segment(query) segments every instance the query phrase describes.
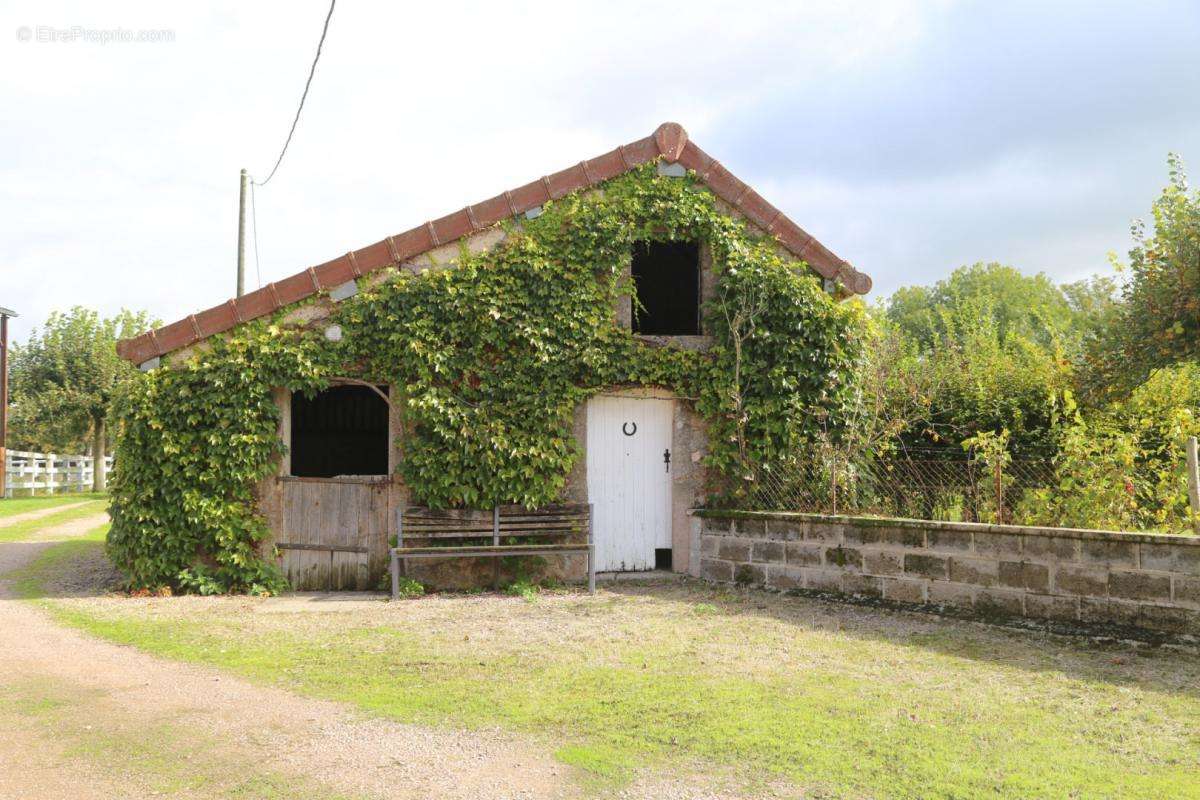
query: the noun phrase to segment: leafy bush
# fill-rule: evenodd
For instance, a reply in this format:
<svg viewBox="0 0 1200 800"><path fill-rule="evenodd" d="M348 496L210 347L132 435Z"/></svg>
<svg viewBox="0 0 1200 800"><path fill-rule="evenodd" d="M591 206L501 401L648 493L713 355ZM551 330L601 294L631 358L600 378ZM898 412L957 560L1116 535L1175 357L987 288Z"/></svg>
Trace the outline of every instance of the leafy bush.
<svg viewBox="0 0 1200 800"><path fill-rule="evenodd" d="M540 585L527 579L522 578L512 582L506 586L504 590L506 594L522 598L528 602L534 602L541 590Z"/></svg>
<svg viewBox="0 0 1200 800"><path fill-rule="evenodd" d="M425 593L425 588L422 583L414 579L407 577L400 577L398 584L397 596L403 598L409 598L423 596Z"/></svg>
<svg viewBox="0 0 1200 800"><path fill-rule="evenodd" d="M262 559L258 547L269 531L256 508L256 482L271 473L283 447L277 434L278 414L270 391L274 384L298 391L323 387L327 370L316 338L297 330L253 322L228 339L216 339L207 351L176 366L142 374L119 403L120 421L110 511L112 522L105 547L111 560L127 574L132 589L170 586L184 591L260 593L278 591L284 583L276 568Z"/></svg>
<svg viewBox="0 0 1200 800"><path fill-rule="evenodd" d="M1092 414L1089 422L1077 414L1059 432L1055 464L1056 486L1032 493L1021 511L1033 522L1081 527L1100 527L1133 530L1155 529L1181 533L1191 529L1187 490L1185 442L1188 436L1200 435L1200 364L1188 363L1154 371L1146 382L1134 389L1129 399Z"/></svg>

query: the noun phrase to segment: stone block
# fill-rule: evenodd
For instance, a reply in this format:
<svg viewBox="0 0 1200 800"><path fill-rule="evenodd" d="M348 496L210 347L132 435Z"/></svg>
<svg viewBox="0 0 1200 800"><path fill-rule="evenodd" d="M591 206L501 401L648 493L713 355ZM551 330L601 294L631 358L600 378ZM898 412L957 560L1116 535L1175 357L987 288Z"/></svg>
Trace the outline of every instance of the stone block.
<svg viewBox="0 0 1200 800"><path fill-rule="evenodd" d="M730 535L733 531L733 520L720 518L704 517L703 519L702 532L706 534L725 535Z"/></svg>
<svg viewBox="0 0 1200 800"><path fill-rule="evenodd" d="M804 588L804 577L803 570L797 567L772 564L767 566L767 586L780 590L792 590Z"/></svg>
<svg viewBox="0 0 1200 800"><path fill-rule="evenodd" d="M807 566L821 566L821 557L824 546L818 543L804 542L787 542L785 546L786 563L790 565Z"/></svg>
<svg viewBox="0 0 1200 800"><path fill-rule="evenodd" d="M766 533L766 521L762 519L737 519L735 522L735 530L745 537L765 537Z"/></svg>
<svg viewBox="0 0 1200 800"><path fill-rule="evenodd" d="M1085 622L1092 623L1127 625L1134 626L1139 624L1140 604L1129 601L1081 597L1080 602L1080 619Z"/></svg>
<svg viewBox="0 0 1200 800"><path fill-rule="evenodd" d="M789 520L771 519L766 522L767 532L767 538L780 541L795 541L803 538L804 523L797 521Z"/></svg>
<svg viewBox="0 0 1200 800"><path fill-rule="evenodd" d="M1078 540L1072 538L1034 535L1027 535L1023 543L1023 554L1025 558L1037 561L1071 561L1076 560L1079 547Z"/></svg>
<svg viewBox="0 0 1200 800"><path fill-rule="evenodd" d="M1140 565L1142 569L1162 571L1173 571L1175 567L1175 549L1171 544L1161 543L1142 543L1140 547Z"/></svg>
<svg viewBox="0 0 1200 800"><path fill-rule="evenodd" d="M841 585L841 591L850 595L870 597L881 597L883 579L878 577L851 573L842 574Z"/></svg>
<svg viewBox="0 0 1200 800"><path fill-rule="evenodd" d="M982 588L977 591L975 599L975 609L977 613L987 616L1022 616L1024 612L1023 603L1024 592L1017 590L1012 590L996 588Z"/></svg>
<svg viewBox="0 0 1200 800"><path fill-rule="evenodd" d="M864 550L862 569L864 573L882 576L900 575L903 571L903 552L896 550Z"/></svg>
<svg viewBox="0 0 1200 800"><path fill-rule="evenodd" d="M995 586L999 581L999 561L990 558L951 557L949 565L949 577L951 581L986 587Z"/></svg>
<svg viewBox="0 0 1200 800"><path fill-rule="evenodd" d="M827 567L835 567L847 570L861 570L863 562L862 552L857 549L838 546L834 548L826 548L824 555L824 562Z"/></svg>
<svg viewBox="0 0 1200 800"><path fill-rule="evenodd" d="M1138 622L1142 627L1182 634L1194 634L1200 632L1200 613L1192 610L1169 606L1148 604L1139 607Z"/></svg>
<svg viewBox="0 0 1200 800"><path fill-rule="evenodd" d="M973 607L976 587L966 584L947 581L934 580L928 584L928 602L934 604L968 609Z"/></svg>
<svg viewBox="0 0 1200 800"><path fill-rule="evenodd" d="M1176 575L1173 579L1173 600L1177 603L1200 607L1200 578L1195 578Z"/></svg>
<svg viewBox="0 0 1200 800"><path fill-rule="evenodd" d="M1049 566L1030 562L1024 562L1000 561L998 570L1000 586L1024 589L1036 592L1045 593L1049 592Z"/></svg>
<svg viewBox="0 0 1200 800"><path fill-rule="evenodd" d="M838 543L842 540L843 525L836 523L812 523L805 532L805 540L816 541L831 543Z"/></svg>
<svg viewBox="0 0 1200 800"><path fill-rule="evenodd" d="M740 585L763 585L766 581L765 565L743 563L735 566L733 573L733 578L734 582Z"/></svg>
<svg viewBox="0 0 1200 800"><path fill-rule="evenodd" d="M719 545L722 537L707 535L701 536L701 556L716 557L719 552Z"/></svg>
<svg viewBox="0 0 1200 800"><path fill-rule="evenodd" d="M905 553L903 560L904 574L939 579L947 579L949 575L948 565L949 557L917 553Z"/></svg>
<svg viewBox="0 0 1200 800"><path fill-rule="evenodd" d="M1141 543L1139 547L1140 551L1140 565L1141 569L1178 572L1185 575L1200 576L1200 546L1169 543Z"/></svg>
<svg viewBox="0 0 1200 800"><path fill-rule="evenodd" d="M926 533L928 549L937 551L950 552L970 552L972 548L972 531L930 529Z"/></svg>
<svg viewBox="0 0 1200 800"><path fill-rule="evenodd" d="M755 562L766 563L784 563L785 559L785 547L783 542L766 539L753 541L751 551L751 560Z"/></svg>
<svg viewBox="0 0 1200 800"><path fill-rule="evenodd" d="M748 539L729 537L722 537L719 545L718 554L720 558L729 561L746 562L750 561L752 541Z"/></svg>
<svg viewBox="0 0 1200 800"><path fill-rule="evenodd" d="M866 545L875 544L880 541L880 528L869 526L861 526L849 524L844 527L843 534L843 542L850 545Z"/></svg>
<svg viewBox="0 0 1200 800"><path fill-rule="evenodd" d="M1024 598L1025 606L1025 613L1028 617L1066 621L1074 621L1078 619L1079 613L1079 598L1027 593Z"/></svg>
<svg viewBox="0 0 1200 800"><path fill-rule="evenodd" d="M926 581L913 578L883 578L883 597L890 601L922 604L927 602L926 587Z"/></svg>
<svg viewBox="0 0 1200 800"><path fill-rule="evenodd" d="M1138 563L1137 543L1100 540L1085 539L1081 541L1080 554L1081 563L1101 564L1110 568L1136 568Z"/></svg>
<svg viewBox="0 0 1200 800"><path fill-rule="evenodd" d="M926 531L922 528L904 527L897 528L883 528L879 530L879 543L899 546L912 549L925 548Z"/></svg>
<svg viewBox="0 0 1200 800"><path fill-rule="evenodd" d="M1171 597L1171 581L1169 575L1135 570L1136 571L1109 571L1108 590L1110 597L1134 600L1158 600L1169 601Z"/></svg>
<svg viewBox="0 0 1200 800"><path fill-rule="evenodd" d="M723 582L731 582L733 579L733 565L731 562L705 558L701 560L701 577L708 580Z"/></svg>
<svg viewBox="0 0 1200 800"><path fill-rule="evenodd" d="M977 531L974 536L975 552L981 555L989 555L1014 560L1020 559L1022 551L1022 536L1014 534L995 533L988 531Z"/></svg>
<svg viewBox="0 0 1200 800"><path fill-rule="evenodd" d="M1055 593L1095 597L1106 597L1108 592L1108 571L1102 567L1093 565L1067 564L1057 564L1053 572L1053 585Z"/></svg>
<svg viewBox="0 0 1200 800"><path fill-rule="evenodd" d="M1175 553L1175 571L1190 576L1200 577L1200 547L1195 544L1181 544L1172 545Z"/></svg>
<svg viewBox="0 0 1200 800"><path fill-rule="evenodd" d="M807 568L804 572L807 589L820 591L835 592L841 592L841 573L837 571Z"/></svg>

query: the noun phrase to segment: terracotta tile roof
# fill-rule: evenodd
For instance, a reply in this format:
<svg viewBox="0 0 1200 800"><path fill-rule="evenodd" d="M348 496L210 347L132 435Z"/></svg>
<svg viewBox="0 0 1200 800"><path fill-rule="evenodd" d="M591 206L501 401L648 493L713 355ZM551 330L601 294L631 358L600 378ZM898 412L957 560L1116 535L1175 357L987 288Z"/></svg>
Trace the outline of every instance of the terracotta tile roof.
<svg viewBox="0 0 1200 800"><path fill-rule="evenodd" d="M865 295L873 285L870 277L843 261L691 141L682 126L670 122L660 125L653 134L601 155L390 237L175 322L117 344L119 355L137 364L171 352L361 276L404 261L570 193L597 184L659 158L692 170L715 194L755 224L775 237L785 248L825 278L837 278L852 292Z"/></svg>

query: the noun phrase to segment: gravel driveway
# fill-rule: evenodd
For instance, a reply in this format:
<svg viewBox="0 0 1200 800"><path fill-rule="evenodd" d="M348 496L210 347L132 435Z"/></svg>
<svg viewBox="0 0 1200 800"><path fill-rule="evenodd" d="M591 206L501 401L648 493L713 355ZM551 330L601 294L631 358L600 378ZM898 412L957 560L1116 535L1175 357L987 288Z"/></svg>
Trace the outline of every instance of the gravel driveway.
<svg viewBox="0 0 1200 800"><path fill-rule="evenodd" d="M171 662L86 636L52 622L35 604L13 599L8 581L0 580L0 726L8 729L0 739L0 798L114 798L165 794L182 797L266 796L271 797L558 798L580 796L578 776L543 749L499 731L445 731L364 718L343 707L252 684L204 668ZM0 544L0 576L28 563L51 542L78 536L104 523L104 514L38 532L27 542Z"/></svg>

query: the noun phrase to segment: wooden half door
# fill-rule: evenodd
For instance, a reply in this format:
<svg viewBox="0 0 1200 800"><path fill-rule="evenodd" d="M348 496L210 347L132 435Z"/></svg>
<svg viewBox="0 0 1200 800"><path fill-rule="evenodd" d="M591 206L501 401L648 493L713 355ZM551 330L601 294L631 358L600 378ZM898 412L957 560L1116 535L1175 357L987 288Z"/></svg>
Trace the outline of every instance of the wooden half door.
<svg viewBox="0 0 1200 800"><path fill-rule="evenodd" d="M277 537L282 569L293 589L312 591L335 590L366 590L374 587L369 585L370 554L387 535L387 479L350 478L346 479L283 478L283 505L282 528Z"/></svg>

